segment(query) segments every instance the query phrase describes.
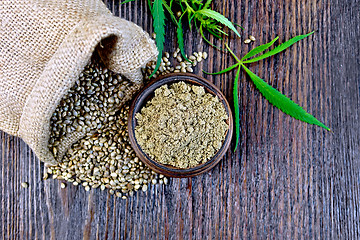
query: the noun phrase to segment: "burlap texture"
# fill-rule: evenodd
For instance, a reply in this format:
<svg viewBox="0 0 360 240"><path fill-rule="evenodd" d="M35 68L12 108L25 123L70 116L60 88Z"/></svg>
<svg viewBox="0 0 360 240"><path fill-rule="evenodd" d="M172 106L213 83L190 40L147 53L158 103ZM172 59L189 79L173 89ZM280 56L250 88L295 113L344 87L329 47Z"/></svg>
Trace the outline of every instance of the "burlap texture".
<svg viewBox="0 0 360 240"><path fill-rule="evenodd" d="M114 16L110 12L100 0L23 0L13 1L1 0L0 5L0 129L12 135L21 137L33 150L39 159L52 164L57 163L48 148L48 143L50 132L50 117L62 98L70 88L92 56L93 52L97 49L105 64L111 70L124 75L134 82L138 82L142 80L140 68L157 55L156 45L139 26Z"/></svg>

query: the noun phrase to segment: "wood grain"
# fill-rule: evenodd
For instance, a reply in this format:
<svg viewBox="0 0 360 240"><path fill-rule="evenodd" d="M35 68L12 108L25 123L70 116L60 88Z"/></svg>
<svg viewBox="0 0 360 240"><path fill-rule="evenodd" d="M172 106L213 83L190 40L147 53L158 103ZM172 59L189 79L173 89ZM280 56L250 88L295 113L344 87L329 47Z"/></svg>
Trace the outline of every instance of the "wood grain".
<svg viewBox="0 0 360 240"><path fill-rule="evenodd" d="M82 188L73 186L61 190L59 181L42 181L43 167L24 141L0 132L0 238L7 239L265 239L360 239L360 39L360 0L322 0L266 0L260 1L240 0L214 1L213 8L244 27L243 38L226 40L239 56L257 44L264 43L279 35L282 42L296 35L316 30L314 35L298 43L281 54L248 66L256 73L277 89L286 94L330 127L333 132L329 133L319 128L292 119L270 105L260 94L246 76L242 74L239 86L240 98L241 137L239 150L235 153L229 151L219 165L208 173L188 179L171 179L168 186L151 186L147 192L139 192L127 200L121 200L99 190L87 192ZM185 43L188 53L195 51L207 51L210 57L195 69L195 73L202 75L201 69L211 72L218 71L233 63L233 59L227 54L208 47L194 30L185 33ZM145 0L137 0L121 7L118 1L104 1L114 14L135 22L151 33L152 23ZM232 101L231 91L235 72L219 76L206 76ZM166 50L170 51L176 47L174 26L168 25L167 29ZM252 33L257 39L255 44L245 45L242 40ZM224 42L219 42L208 36L214 44L224 47ZM26 189L20 188L23 181L29 182L30 187Z"/></svg>

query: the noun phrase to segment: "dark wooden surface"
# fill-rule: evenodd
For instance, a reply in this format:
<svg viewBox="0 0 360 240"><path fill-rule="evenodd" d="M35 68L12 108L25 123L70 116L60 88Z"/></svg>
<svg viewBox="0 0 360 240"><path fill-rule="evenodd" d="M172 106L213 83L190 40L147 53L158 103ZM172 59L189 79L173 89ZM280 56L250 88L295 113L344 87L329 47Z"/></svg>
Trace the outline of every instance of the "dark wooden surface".
<svg viewBox="0 0 360 240"><path fill-rule="evenodd" d="M241 137L239 150L234 154L229 151L221 163L210 172L190 179L171 179L168 186L151 186L147 192L139 192L129 200L121 200L99 190L87 192L82 188L71 186L61 190L58 180L42 181L43 166L23 141L0 132L0 238L9 239L263 239L360 239L360 51L360 0L303 0L266 0L260 1L240 0L214 1L213 7L246 29L241 33L245 37L252 33L257 39L256 44L264 43L279 35L282 42L295 35L317 30L315 34L281 54L259 63L250 65L251 69L329 126L333 133L292 119L270 105L255 89L253 84L242 73L240 84ZM195 73L201 74L201 68L210 72L219 70L234 62L228 55L209 48L194 31L185 33L187 52L207 50L210 56L206 62L200 64ZM135 22L151 33L151 23L145 0L138 0L120 8L118 2L106 1L107 6L116 14ZM207 78L221 88L230 101L234 72L225 75ZM227 41L238 55L244 54L251 47L242 43L245 38ZM174 30L171 25L167 30L167 50L175 49ZM29 182L30 187L26 189L20 188L23 181Z"/></svg>

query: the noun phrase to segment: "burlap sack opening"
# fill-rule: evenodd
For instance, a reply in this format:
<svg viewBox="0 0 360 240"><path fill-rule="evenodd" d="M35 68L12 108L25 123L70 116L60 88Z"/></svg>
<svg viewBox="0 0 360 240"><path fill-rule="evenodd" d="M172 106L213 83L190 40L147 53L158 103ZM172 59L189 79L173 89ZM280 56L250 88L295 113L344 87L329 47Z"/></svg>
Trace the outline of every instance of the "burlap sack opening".
<svg viewBox="0 0 360 240"><path fill-rule="evenodd" d="M110 70L123 75L135 82L141 82L142 78L140 68L157 55L157 51L153 41L139 26L125 20L112 16L103 3L99 0L87 1L83 0L71 1L37 1L6 1L2 2L0 9L0 81L0 129L10 134L21 137L33 150L40 160L52 164L57 163L48 147L50 131L50 118L62 98L72 86L92 56L96 48L104 63ZM66 144L71 145L72 140Z"/></svg>

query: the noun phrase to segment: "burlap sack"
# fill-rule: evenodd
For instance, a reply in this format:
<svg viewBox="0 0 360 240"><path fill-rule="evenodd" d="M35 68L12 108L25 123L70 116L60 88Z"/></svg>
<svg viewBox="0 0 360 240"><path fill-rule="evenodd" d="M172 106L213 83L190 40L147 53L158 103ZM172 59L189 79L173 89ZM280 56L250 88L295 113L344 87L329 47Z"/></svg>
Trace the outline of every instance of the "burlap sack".
<svg viewBox="0 0 360 240"><path fill-rule="evenodd" d="M21 0L13 1L1 0L0 6L0 129L12 135L21 137L33 150L39 159L52 164L57 163L48 148L50 129L50 117L62 98L73 84L85 66L89 61L95 49L99 49L99 54L108 68L127 77L131 80L137 82L142 80L140 68L157 55L157 51L153 41L149 37L139 26L125 20L113 16L103 3L99 0Z"/></svg>

